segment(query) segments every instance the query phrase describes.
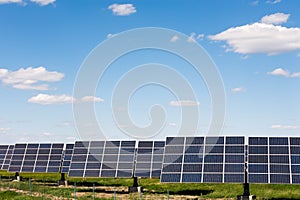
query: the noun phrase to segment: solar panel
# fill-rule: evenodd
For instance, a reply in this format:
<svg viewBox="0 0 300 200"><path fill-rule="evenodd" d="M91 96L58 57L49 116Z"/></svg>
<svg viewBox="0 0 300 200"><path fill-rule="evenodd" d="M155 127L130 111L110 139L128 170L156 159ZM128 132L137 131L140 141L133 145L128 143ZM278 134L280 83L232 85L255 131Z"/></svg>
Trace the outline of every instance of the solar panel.
<svg viewBox="0 0 300 200"><path fill-rule="evenodd" d="M0 145L0 168L1 170L4 163L5 158L8 150L9 145Z"/></svg>
<svg viewBox="0 0 300 200"><path fill-rule="evenodd" d="M49 173L52 172L59 172L60 170L62 155L64 144L60 143L52 143L32 144L17 144L15 145L8 170L10 172L45 172Z"/></svg>
<svg viewBox="0 0 300 200"><path fill-rule="evenodd" d="M68 173L70 165L70 164L72 157L73 150L74 146L74 144L66 144L66 147L63 154L63 160L61 172L64 173Z"/></svg>
<svg viewBox="0 0 300 200"><path fill-rule="evenodd" d="M139 141L136 155L135 176L136 177L147 177L152 178L156 177L156 178L160 177L162 166L163 155L165 143L164 141Z"/></svg>
<svg viewBox="0 0 300 200"><path fill-rule="evenodd" d="M284 184L288 184L292 182L291 173L291 169L294 169L291 165L291 159L293 159L293 155L290 151L296 150L297 146L290 146L290 144L297 144L297 141L293 141L287 137L249 137L248 156L248 161L249 183L271 183L275 184L277 183ZM296 153L296 157L298 157Z"/></svg>
<svg viewBox="0 0 300 200"><path fill-rule="evenodd" d="M161 182L216 182L220 183L225 182L235 182L239 183L244 181L244 174L245 150L244 146L245 144L244 137L168 137L166 141L161 178Z"/></svg>
<svg viewBox="0 0 300 200"><path fill-rule="evenodd" d="M133 165L134 165L135 145L135 141L77 141L74 146L72 158L69 171L69 176L72 177L132 177Z"/></svg>
<svg viewBox="0 0 300 200"><path fill-rule="evenodd" d="M0 169L4 170L8 170L12 155L14 147L14 145L9 145L8 150L4 159L4 161L2 165L2 168Z"/></svg>

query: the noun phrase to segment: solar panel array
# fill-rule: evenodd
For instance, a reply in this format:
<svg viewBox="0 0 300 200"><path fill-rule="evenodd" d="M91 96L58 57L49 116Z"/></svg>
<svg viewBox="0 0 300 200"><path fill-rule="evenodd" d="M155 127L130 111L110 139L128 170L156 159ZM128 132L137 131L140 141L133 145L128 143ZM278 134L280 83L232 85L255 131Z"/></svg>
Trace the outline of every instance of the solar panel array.
<svg viewBox="0 0 300 200"><path fill-rule="evenodd" d="M0 145L0 168L1 170L4 163L5 158L9 147L9 145Z"/></svg>
<svg viewBox="0 0 300 200"><path fill-rule="evenodd" d="M218 183L227 182L244 182L244 137L167 137L166 142L161 179L161 182L220 182Z"/></svg>
<svg viewBox="0 0 300 200"><path fill-rule="evenodd" d="M63 153L63 159L61 172L64 173L68 173L69 171L70 164L72 157L73 152L74 144L66 144L66 147Z"/></svg>
<svg viewBox="0 0 300 200"><path fill-rule="evenodd" d="M71 164L69 172L69 177L132 177L133 173L134 160L135 150L135 141L88 141L86 142L76 142L74 147Z"/></svg>
<svg viewBox="0 0 300 200"><path fill-rule="evenodd" d="M11 172L59 172L62 159L62 153L64 145L59 143L50 144L50 143L45 144L41 144L35 143L37 144L16 144L14 147L13 153L8 171Z"/></svg>
<svg viewBox="0 0 300 200"><path fill-rule="evenodd" d="M161 174L163 156L165 143L164 141L139 141L136 155L135 176L138 177L142 177L159 178Z"/></svg>
<svg viewBox="0 0 300 200"><path fill-rule="evenodd" d="M248 149L249 153L249 183L277 183L290 184L288 183L296 184L300 184L300 138L276 137L249 137L249 145Z"/></svg>

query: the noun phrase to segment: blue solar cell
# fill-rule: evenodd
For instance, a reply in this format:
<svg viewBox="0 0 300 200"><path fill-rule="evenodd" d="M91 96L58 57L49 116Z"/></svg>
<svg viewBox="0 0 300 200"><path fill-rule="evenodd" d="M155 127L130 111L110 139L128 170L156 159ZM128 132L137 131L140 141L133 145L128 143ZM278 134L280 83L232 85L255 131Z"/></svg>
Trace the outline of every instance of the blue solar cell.
<svg viewBox="0 0 300 200"><path fill-rule="evenodd" d="M222 155L206 155L204 158L204 162L207 163L223 163L223 160L224 156Z"/></svg>
<svg viewBox="0 0 300 200"><path fill-rule="evenodd" d="M84 173L84 170L70 170L69 172L69 176L72 177L83 177Z"/></svg>
<svg viewBox="0 0 300 200"><path fill-rule="evenodd" d="M133 168L133 163L119 163L118 168L119 169L125 169L132 170Z"/></svg>
<svg viewBox="0 0 300 200"><path fill-rule="evenodd" d="M268 154L268 147L266 146L249 146L248 149L249 147L249 152L247 153L252 154Z"/></svg>
<svg viewBox="0 0 300 200"><path fill-rule="evenodd" d="M26 148L27 144L16 144L15 147L15 149L21 148L24 149Z"/></svg>
<svg viewBox="0 0 300 200"><path fill-rule="evenodd" d="M225 162L228 163L244 163L245 157L244 155L225 155Z"/></svg>
<svg viewBox="0 0 300 200"><path fill-rule="evenodd" d="M202 163L203 159L203 155L185 155L184 158L184 162L187 163Z"/></svg>
<svg viewBox="0 0 300 200"><path fill-rule="evenodd" d="M52 149L63 149L64 148L64 144L60 143L55 143L53 144L52 145Z"/></svg>
<svg viewBox="0 0 300 200"><path fill-rule="evenodd" d="M167 137L166 140L166 146L169 145L184 145L184 137Z"/></svg>
<svg viewBox="0 0 300 200"><path fill-rule="evenodd" d="M118 170L117 173L117 177L124 178L128 178L132 177L132 170Z"/></svg>
<svg viewBox="0 0 300 200"><path fill-rule="evenodd" d="M151 173L151 177L158 178L161 176L161 169L157 170L152 170Z"/></svg>
<svg viewBox="0 0 300 200"><path fill-rule="evenodd" d="M88 148L89 144L89 142L85 141L76 141L75 144L75 146L73 147L78 148Z"/></svg>
<svg viewBox="0 0 300 200"><path fill-rule="evenodd" d="M149 154L145 155L140 154L138 155L136 160L138 161L136 162L149 162L150 163L152 159L152 155L147 155Z"/></svg>
<svg viewBox="0 0 300 200"><path fill-rule="evenodd" d="M99 169L99 171L101 167L101 163L97 162L95 163L87 163L86 165L86 169Z"/></svg>
<svg viewBox="0 0 300 200"><path fill-rule="evenodd" d="M219 144L224 144L224 137L206 137L205 143L207 144L205 145L212 144L212 145Z"/></svg>
<svg viewBox="0 0 300 200"><path fill-rule="evenodd" d="M268 173L268 165L266 164L250 164L249 163L248 168L249 173Z"/></svg>
<svg viewBox="0 0 300 200"><path fill-rule="evenodd" d="M179 173L177 174L162 174L161 177L161 182L177 182L179 183L181 178L181 174Z"/></svg>
<svg viewBox="0 0 300 200"><path fill-rule="evenodd" d="M116 170L117 166L117 163L115 162L110 163L106 162L104 163L102 163L102 170Z"/></svg>
<svg viewBox="0 0 300 200"><path fill-rule="evenodd" d="M292 154L291 159L291 163L294 164L300 164L300 156L293 156Z"/></svg>
<svg viewBox="0 0 300 200"><path fill-rule="evenodd" d="M120 150L120 154L134 154L135 150L134 146L133 148L121 148Z"/></svg>
<svg viewBox="0 0 300 200"><path fill-rule="evenodd" d="M138 148L152 148L153 146L153 141L139 141Z"/></svg>
<svg viewBox="0 0 300 200"><path fill-rule="evenodd" d="M162 163L163 157L163 155L153 155L152 162L158 162Z"/></svg>
<svg viewBox="0 0 300 200"><path fill-rule="evenodd" d="M32 148L37 149L39 146L39 144L27 144L27 149Z"/></svg>
<svg viewBox="0 0 300 200"><path fill-rule="evenodd" d="M196 145L198 146L204 143L204 137L186 137L186 145Z"/></svg>
<svg viewBox="0 0 300 200"><path fill-rule="evenodd" d="M201 182L202 174L200 173L195 173L191 174L187 173L183 173L182 176L182 182L191 183L199 183Z"/></svg>
<svg viewBox="0 0 300 200"><path fill-rule="evenodd" d="M121 141L121 147L133 147L134 149L135 145L135 141Z"/></svg>
<svg viewBox="0 0 300 200"><path fill-rule="evenodd" d="M266 137L249 137L248 140L248 144L251 145L268 145L268 138Z"/></svg>
<svg viewBox="0 0 300 200"><path fill-rule="evenodd" d="M50 149L51 148L51 144L47 143L49 144L40 144L39 148L42 149L40 148Z"/></svg>
<svg viewBox="0 0 300 200"><path fill-rule="evenodd" d="M226 137L226 144L239 144L244 145L244 137L238 137L234 136L232 137Z"/></svg>
<svg viewBox="0 0 300 200"><path fill-rule="evenodd" d="M283 183L287 184L290 183L290 175L288 174L270 174L270 183L281 183L285 184Z"/></svg>
<svg viewBox="0 0 300 200"><path fill-rule="evenodd" d="M100 173L100 170L95 169L93 170L88 169L84 171L84 177L99 177Z"/></svg>
<svg viewBox="0 0 300 200"><path fill-rule="evenodd" d="M202 164L184 164L183 167L183 172L202 172Z"/></svg>
<svg viewBox="0 0 300 200"><path fill-rule="evenodd" d="M111 154L119 154L119 148L105 148L104 153L104 155Z"/></svg>
<svg viewBox="0 0 300 200"><path fill-rule="evenodd" d="M163 165L163 173L168 172L176 172L180 173L181 171L181 169L182 165L180 164L167 164Z"/></svg>
<svg viewBox="0 0 300 200"><path fill-rule="evenodd" d="M242 146L226 146L225 148L225 152L227 153L240 154L238 153L243 154L244 154L244 148L246 147Z"/></svg>
<svg viewBox="0 0 300 200"><path fill-rule="evenodd" d="M204 172L221 172L222 174L223 170L223 164L206 164L205 162L204 167Z"/></svg>
<svg viewBox="0 0 300 200"><path fill-rule="evenodd" d="M198 154L203 153L203 146L186 146L185 149L185 154Z"/></svg>
<svg viewBox="0 0 300 200"><path fill-rule="evenodd" d="M289 154L289 150L288 146L270 146L270 152L268 153L273 154Z"/></svg>
<svg viewBox="0 0 300 200"><path fill-rule="evenodd" d="M99 176L104 177L116 177L116 170L114 169L112 170L103 170L101 171L101 175Z"/></svg>
<svg viewBox="0 0 300 200"><path fill-rule="evenodd" d="M235 173L240 172L244 172L244 168L245 168L244 164L225 164L225 172L231 172Z"/></svg>
<svg viewBox="0 0 300 200"><path fill-rule="evenodd" d="M300 152L300 146L291 146L290 149L290 153L293 154L298 154L299 156Z"/></svg>
<svg viewBox="0 0 300 200"><path fill-rule="evenodd" d="M292 178L292 183L295 184L300 184L300 175L294 175L293 173Z"/></svg>
<svg viewBox="0 0 300 200"><path fill-rule="evenodd" d="M86 148L75 148L73 152L73 154L76 154L74 155L79 154L77 155L87 154L88 153L88 149Z"/></svg>
<svg viewBox="0 0 300 200"><path fill-rule="evenodd" d="M162 163L181 163L182 161L182 155L165 155L164 158L164 162Z"/></svg>
<svg viewBox="0 0 300 200"><path fill-rule="evenodd" d="M105 146L105 148L116 148L120 146L120 141L106 141Z"/></svg>
<svg viewBox="0 0 300 200"><path fill-rule="evenodd" d="M165 145L165 142L163 141L155 141L154 143L154 147L157 148L163 149Z"/></svg>
<svg viewBox="0 0 300 200"><path fill-rule="evenodd" d="M133 163L134 157L134 155L123 155L119 157L119 162L126 162Z"/></svg>
<svg viewBox="0 0 300 200"><path fill-rule="evenodd" d="M203 176L203 182L210 183L222 183L223 181L223 175L221 174L208 174L204 173Z"/></svg>
<svg viewBox="0 0 300 200"><path fill-rule="evenodd" d="M291 165L291 170L293 174L300 174L300 165Z"/></svg>
<svg viewBox="0 0 300 200"><path fill-rule="evenodd" d="M270 137L269 140L269 145L288 145L288 138L286 137L281 137L283 138L279 137Z"/></svg>
<svg viewBox="0 0 300 200"><path fill-rule="evenodd" d="M290 145L295 145L299 146L300 144L300 138L299 137L297 138L291 137L290 140Z"/></svg>
<svg viewBox="0 0 300 200"><path fill-rule="evenodd" d="M225 172L224 177L224 182L227 183L240 183L244 182L244 175L243 173L239 174L226 174Z"/></svg>
<svg viewBox="0 0 300 200"><path fill-rule="evenodd" d="M139 169L140 170L136 170L134 174L136 178L137 177L150 177L151 176L151 172L147 170L143 170Z"/></svg>
<svg viewBox="0 0 300 200"><path fill-rule="evenodd" d="M166 146L165 149L165 154L182 154L183 152L183 148L185 147L181 146Z"/></svg>
<svg viewBox="0 0 300 200"><path fill-rule="evenodd" d="M289 164L289 156L287 155L282 155L284 156L280 155L270 155L270 163L276 163Z"/></svg>
<svg viewBox="0 0 300 200"><path fill-rule="evenodd" d="M103 161L104 162L117 162L118 160L118 155L110 155L104 154Z"/></svg>
<svg viewBox="0 0 300 200"><path fill-rule="evenodd" d="M209 145L205 146L205 153L206 153L215 154L213 153L218 154L223 154L224 152L224 146L207 146Z"/></svg>
<svg viewBox="0 0 300 200"><path fill-rule="evenodd" d="M249 183L268 183L268 174L249 174L249 179L248 177Z"/></svg>
<svg viewBox="0 0 300 200"><path fill-rule="evenodd" d="M248 158L249 163L268 163L268 156L266 155L249 155Z"/></svg>
<svg viewBox="0 0 300 200"><path fill-rule="evenodd" d="M289 165L270 165L270 173L285 173L289 174L290 172L290 170Z"/></svg>
<svg viewBox="0 0 300 200"><path fill-rule="evenodd" d="M73 163L75 162L71 163L70 169L73 170L81 169L84 170L85 168L85 163Z"/></svg>
<svg viewBox="0 0 300 200"><path fill-rule="evenodd" d="M162 163L161 162L159 163L152 163L152 169L162 169Z"/></svg>
<svg viewBox="0 0 300 200"><path fill-rule="evenodd" d="M103 148L104 146L104 141L91 141L90 144L90 148Z"/></svg>

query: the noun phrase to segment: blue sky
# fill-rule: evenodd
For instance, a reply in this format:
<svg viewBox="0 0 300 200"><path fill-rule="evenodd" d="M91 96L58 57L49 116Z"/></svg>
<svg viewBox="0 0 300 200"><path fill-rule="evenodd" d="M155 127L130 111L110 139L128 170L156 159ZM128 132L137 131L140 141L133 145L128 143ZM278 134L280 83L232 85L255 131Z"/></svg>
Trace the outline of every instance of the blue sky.
<svg viewBox="0 0 300 200"><path fill-rule="evenodd" d="M160 51L144 50L126 55L113 63L103 76L94 96L87 96L80 99L73 97L73 87L78 72L83 61L96 46L119 33L132 29L147 27L158 27L170 29L186 34L189 39L185 42L197 42L204 48L214 62L222 78L226 95L226 115L222 135L262 135L291 136L298 135L300 130L300 14L299 10L300 2L289 0L244 0L238 1L200 0L170 0L158 1L148 0L134 1L78 0L74 1L52 0L0 0L0 92L1 96L0 129L1 143L31 142L35 141L72 142L79 138L73 117L72 102L79 103L91 102L95 104L97 118L105 133L112 139L127 138L118 128L127 124L116 125L113 121L111 102L112 91L119 78L137 66L146 63L161 63L175 69L190 83L197 97L197 102L190 99L177 99L172 93L157 85L148 85L135 92L129 101L128 106L131 118L136 125L143 127L150 123L148 110L152 105L161 104L167 113L164 129L156 136L161 139L169 135L176 135L180 127L181 119L181 108L199 109L200 114L198 130L192 130L201 136L207 132L210 123L212 107L209 93L203 79L195 74L190 65L176 56ZM169 42L178 42L178 37L174 35Z"/></svg>

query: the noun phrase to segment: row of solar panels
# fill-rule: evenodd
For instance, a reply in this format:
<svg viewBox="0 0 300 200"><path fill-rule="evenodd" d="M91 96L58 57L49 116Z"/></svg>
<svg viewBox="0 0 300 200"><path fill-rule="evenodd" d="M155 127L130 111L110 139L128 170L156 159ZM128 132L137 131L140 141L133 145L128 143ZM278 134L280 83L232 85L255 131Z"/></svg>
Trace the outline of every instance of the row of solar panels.
<svg viewBox="0 0 300 200"><path fill-rule="evenodd" d="M223 183L228 182L240 183L244 182L244 175L245 161L248 161L248 179L249 183L283 183L300 184L300 138L292 137L249 137L247 146L244 137L221 137L167 137L165 141L139 141L136 146L136 141L78 141L73 144L28 144L0 145L0 169L12 172L60 172L67 173L71 177L132 177L133 175L137 177L159 177L162 182L196 182L200 183L209 182Z"/></svg>

